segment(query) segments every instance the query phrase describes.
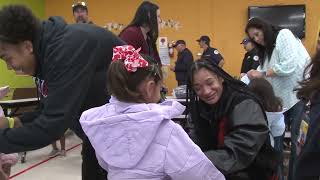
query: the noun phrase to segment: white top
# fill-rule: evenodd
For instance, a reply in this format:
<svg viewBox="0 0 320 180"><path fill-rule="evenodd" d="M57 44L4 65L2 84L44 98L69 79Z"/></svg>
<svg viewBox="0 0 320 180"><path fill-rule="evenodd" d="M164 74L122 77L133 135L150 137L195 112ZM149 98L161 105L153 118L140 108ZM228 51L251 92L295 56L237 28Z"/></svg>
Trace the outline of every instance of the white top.
<svg viewBox="0 0 320 180"><path fill-rule="evenodd" d="M268 122L268 126L270 130L273 137L275 137L282 136L285 130L285 125L283 112L266 112Z"/></svg>
<svg viewBox="0 0 320 180"><path fill-rule="evenodd" d="M250 79L249 79L247 74L245 74L240 80L246 84L248 85L250 83Z"/></svg>
<svg viewBox="0 0 320 180"><path fill-rule="evenodd" d="M0 99L4 97L10 90L9 86L3 86L5 87L0 87Z"/></svg>
<svg viewBox="0 0 320 180"><path fill-rule="evenodd" d="M303 45L299 39L294 36L290 30L286 29L282 29L279 33L276 40L276 44L269 62L267 55L265 59L264 66L259 66L257 70L260 71L266 71L271 68L272 68L276 75L273 77L269 77L265 78L272 84L276 96L281 98L283 102L283 108L289 109L293 106L298 102L294 88L298 87L298 82L303 79L303 72L305 68L310 61L310 57L308 53Z"/></svg>
<svg viewBox="0 0 320 180"><path fill-rule="evenodd" d="M4 117L4 113L2 107L0 105L0 118L3 117Z"/></svg>
<svg viewBox="0 0 320 180"><path fill-rule="evenodd" d="M186 102L186 99L185 98L181 99L179 99L173 96L166 96L166 99L180 102Z"/></svg>
<svg viewBox="0 0 320 180"><path fill-rule="evenodd" d="M274 146L274 137L277 137L282 136L285 130L284 114L283 116L284 111L280 112L266 112L268 123L268 127L271 133L270 136L271 144L273 148Z"/></svg>

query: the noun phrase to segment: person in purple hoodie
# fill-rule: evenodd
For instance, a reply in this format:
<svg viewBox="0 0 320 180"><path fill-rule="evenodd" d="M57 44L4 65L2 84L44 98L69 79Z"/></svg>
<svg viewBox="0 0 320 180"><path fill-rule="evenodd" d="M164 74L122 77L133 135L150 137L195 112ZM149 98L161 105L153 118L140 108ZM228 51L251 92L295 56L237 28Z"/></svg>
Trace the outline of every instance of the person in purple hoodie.
<svg viewBox="0 0 320 180"><path fill-rule="evenodd" d="M95 149L97 158L101 166L108 171L108 179L111 180L137 179L141 180L145 179L160 180L166 179L179 180L223 180L225 179L221 172L217 169L196 144L189 138L180 125L174 123L171 119L183 113L186 107L175 101L166 101L159 103L160 99L160 88L163 80L161 69L151 57L138 54L140 49L136 50L130 45L115 47L112 62L107 73L108 92L112 95L109 103L103 106L91 109L84 112L80 118L80 122L84 131Z"/></svg>

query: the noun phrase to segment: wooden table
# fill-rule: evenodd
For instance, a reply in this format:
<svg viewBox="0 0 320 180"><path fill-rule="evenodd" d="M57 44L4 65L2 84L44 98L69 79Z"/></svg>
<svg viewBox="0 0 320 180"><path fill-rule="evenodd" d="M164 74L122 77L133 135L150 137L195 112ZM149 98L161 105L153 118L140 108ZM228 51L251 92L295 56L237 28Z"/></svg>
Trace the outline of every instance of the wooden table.
<svg viewBox="0 0 320 180"><path fill-rule="evenodd" d="M177 101L181 103L185 103L186 101L186 99L185 98L181 99L176 98L173 96L166 96L166 99L169 100L173 100Z"/></svg>
<svg viewBox="0 0 320 180"><path fill-rule="evenodd" d="M10 109L17 108L17 109L21 107L25 107L37 105L39 103L39 99L37 98L28 98L24 99L8 100L0 101L0 105L3 109L5 116L7 116L9 115L8 110Z"/></svg>
<svg viewBox="0 0 320 180"><path fill-rule="evenodd" d="M190 131L188 130L190 126L189 121L188 123L188 119L186 115L186 110L185 110L182 115L180 115L176 117L172 118L173 121L181 125L186 132ZM166 96L167 101L168 100L177 101L182 104L186 106L186 100L185 98L181 99L176 98L173 96Z"/></svg>

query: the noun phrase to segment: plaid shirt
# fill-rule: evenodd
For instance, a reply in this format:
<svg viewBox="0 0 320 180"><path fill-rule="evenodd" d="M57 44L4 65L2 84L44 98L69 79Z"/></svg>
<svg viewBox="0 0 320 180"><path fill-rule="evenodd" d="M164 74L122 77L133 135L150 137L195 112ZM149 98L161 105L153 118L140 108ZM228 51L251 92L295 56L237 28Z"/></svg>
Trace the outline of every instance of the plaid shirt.
<svg viewBox="0 0 320 180"><path fill-rule="evenodd" d="M284 108L290 109L293 106L298 102L294 88L298 87L298 82L303 79L303 73L306 66L310 61L310 57L307 51L303 45L300 40L295 37L290 30L286 29L282 29L279 33L277 37L275 47L271 56L270 61L267 56L265 60L264 65L258 67L258 71L263 71L265 72L269 69L273 69L275 76L266 78L272 85L276 95L282 99Z"/></svg>

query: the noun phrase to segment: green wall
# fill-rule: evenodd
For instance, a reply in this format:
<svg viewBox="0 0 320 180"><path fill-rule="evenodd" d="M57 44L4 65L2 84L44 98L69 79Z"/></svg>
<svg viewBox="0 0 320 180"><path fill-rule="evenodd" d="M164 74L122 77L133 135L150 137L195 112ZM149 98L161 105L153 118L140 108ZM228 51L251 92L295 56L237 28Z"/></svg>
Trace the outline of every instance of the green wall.
<svg viewBox="0 0 320 180"><path fill-rule="evenodd" d="M2 86L9 85L11 89L13 89L19 87L32 87L35 85L34 84L31 77L27 76L18 76L12 71L7 70L6 64L5 64L3 60L0 59L0 87ZM45 18L45 0L0 0L0 8L5 5L12 4L22 4L27 6L32 9L33 12L38 18L43 19Z"/></svg>

